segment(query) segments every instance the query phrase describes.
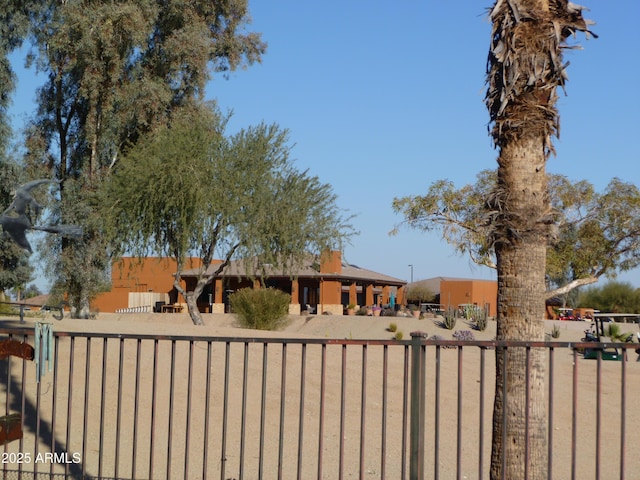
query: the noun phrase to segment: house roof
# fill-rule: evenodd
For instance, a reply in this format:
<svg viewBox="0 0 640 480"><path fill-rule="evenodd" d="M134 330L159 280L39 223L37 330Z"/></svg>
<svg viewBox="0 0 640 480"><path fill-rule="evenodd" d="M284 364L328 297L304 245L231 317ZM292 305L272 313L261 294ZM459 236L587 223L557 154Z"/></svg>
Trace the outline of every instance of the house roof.
<svg viewBox="0 0 640 480"><path fill-rule="evenodd" d="M49 294L40 294L42 295L33 296L35 297L24 298L17 302L16 303L20 304L29 305L33 305L42 306L46 305L48 300L50 296Z"/></svg>
<svg viewBox="0 0 640 480"><path fill-rule="evenodd" d="M319 262L315 257L310 256L291 272L281 268L279 269L268 265L263 267L266 276L273 278L278 277L313 278L326 278L357 281L371 281L375 283L393 286L401 286L406 284L407 282L403 280L377 272L359 267L358 266L342 262L342 272L320 273ZM246 266L246 262L242 260L234 260L227 265L219 276L222 277L244 277L248 276ZM183 278L193 277L199 275L199 269L184 270L181 275ZM213 274L218 267L215 263L207 267L207 274Z"/></svg>

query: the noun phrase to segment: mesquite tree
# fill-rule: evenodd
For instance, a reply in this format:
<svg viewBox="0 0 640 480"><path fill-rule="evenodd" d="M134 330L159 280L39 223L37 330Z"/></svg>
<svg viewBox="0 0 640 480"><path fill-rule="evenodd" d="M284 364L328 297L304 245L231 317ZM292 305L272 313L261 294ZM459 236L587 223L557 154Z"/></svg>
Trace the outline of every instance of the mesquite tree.
<svg viewBox="0 0 640 480"><path fill-rule="evenodd" d="M225 135L226 119L214 108L203 107L181 117L138 142L121 161L105 184L104 218L113 220L114 241L122 250L144 256L153 253L174 258L178 269L173 286L185 299L194 325L203 323L196 301L204 289L233 258L245 259L248 270L267 264L286 273L292 272L309 253L319 254L328 249L339 248L352 231L338 207L330 186L320 182L318 178L297 170L289 158L288 132L275 125L260 125L246 128L233 135ZM191 255L203 259L194 290L187 292L181 282L181 273ZM212 269L208 269L214 259L223 260Z"/></svg>

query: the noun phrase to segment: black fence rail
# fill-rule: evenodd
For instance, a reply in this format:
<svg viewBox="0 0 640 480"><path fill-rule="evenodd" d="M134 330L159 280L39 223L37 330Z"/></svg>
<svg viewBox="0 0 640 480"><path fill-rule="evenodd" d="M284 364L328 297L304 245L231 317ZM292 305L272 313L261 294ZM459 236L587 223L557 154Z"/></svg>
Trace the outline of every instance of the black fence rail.
<svg viewBox="0 0 640 480"><path fill-rule="evenodd" d="M50 305L32 304L24 302L0 302L0 305L7 305L11 311L12 309L14 314L19 316L21 323L25 323L25 311L34 314L45 315L51 312L51 316L57 320L61 320L64 315L64 310L67 305L65 302L57 305ZM4 311L3 315L9 314L9 312Z"/></svg>
<svg viewBox="0 0 640 480"><path fill-rule="evenodd" d="M409 341L376 341L309 339L191 337L54 332L52 366L10 357L0 361L0 397L7 415L21 413L24 437L5 445L1 455L4 478L169 479L344 479L488 478L496 356L512 348L544 348L547 353L548 466L550 478L638 478L640 459L631 449L640 444L640 409L631 408L640 393L640 365L629 345L614 345L622 350L627 361L586 360L577 351L595 345L560 342L527 343L432 341L415 334ZM33 344L33 330L5 330L0 334ZM42 373L37 383L36 366Z"/></svg>

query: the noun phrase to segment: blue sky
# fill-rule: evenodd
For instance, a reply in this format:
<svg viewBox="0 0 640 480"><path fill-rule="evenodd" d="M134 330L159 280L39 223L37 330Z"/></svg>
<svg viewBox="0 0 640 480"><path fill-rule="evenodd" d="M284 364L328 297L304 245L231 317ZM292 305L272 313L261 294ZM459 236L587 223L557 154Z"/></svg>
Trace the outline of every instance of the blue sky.
<svg viewBox="0 0 640 480"><path fill-rule="evenodd" d="M234 110L230 131L264 121L289 129L296 165L332 185L340 206L356 216L353 223L360 233L344 251L345 261L410 281L412 264L414 279L442 276L494 278L494 272L471 264L467 257L460 257L435 233L428 234L402 229L396 237L387 234L401 218L391 211L393 197L422 194L433 181L446 178L461 186L473 182L478 171L495 167L496 152L487 133L488 115L483 103L485 69L490 31L486 14L491 2L466 2L463 9L460 2L408 1L383 2L358 0L314 2L274 0L267 2L250 1L253 30L261 32L269 47L261 64L214 78L207 88L207 98L216 99L223 110ZM613 176L640 185L640 96L637 85L640 74L640 31L636 25L640 14L640 3L634 0L591 0L585 16L597 22L593 28L600 39L576 39L583 49L567 51L564 59L570 61L567 96L560 96L561 138L555 142L557 156L550 159L547 170L576 180L587 179L601 191ZM33 97L33 86L39 83L32 72L22 73L13 111L16 126L21 123ZM640 287L640 269L618 277Z"/></svg>

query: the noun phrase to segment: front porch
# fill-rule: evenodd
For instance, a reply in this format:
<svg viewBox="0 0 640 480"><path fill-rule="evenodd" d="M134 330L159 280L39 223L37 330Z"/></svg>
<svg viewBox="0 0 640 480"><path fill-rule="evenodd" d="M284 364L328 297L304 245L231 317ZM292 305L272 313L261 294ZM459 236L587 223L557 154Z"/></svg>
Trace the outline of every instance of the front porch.
<svg viewBox="0 0 640 480"><path fill-rule="evenodd" d="M219 277L206 286L198 301L198 309L204 313L230 313L229 295L242 288L276 288L291 295L290 314L320 314L343 315L348 305L355 305L357 309L362 306L402 304L404 299L404 286L381 285L370 281L313 279L315 278L292 279L285 277L274 277L266 279L264 283L240 278ZM187 289L191 286L187 279Z"/></svg>

